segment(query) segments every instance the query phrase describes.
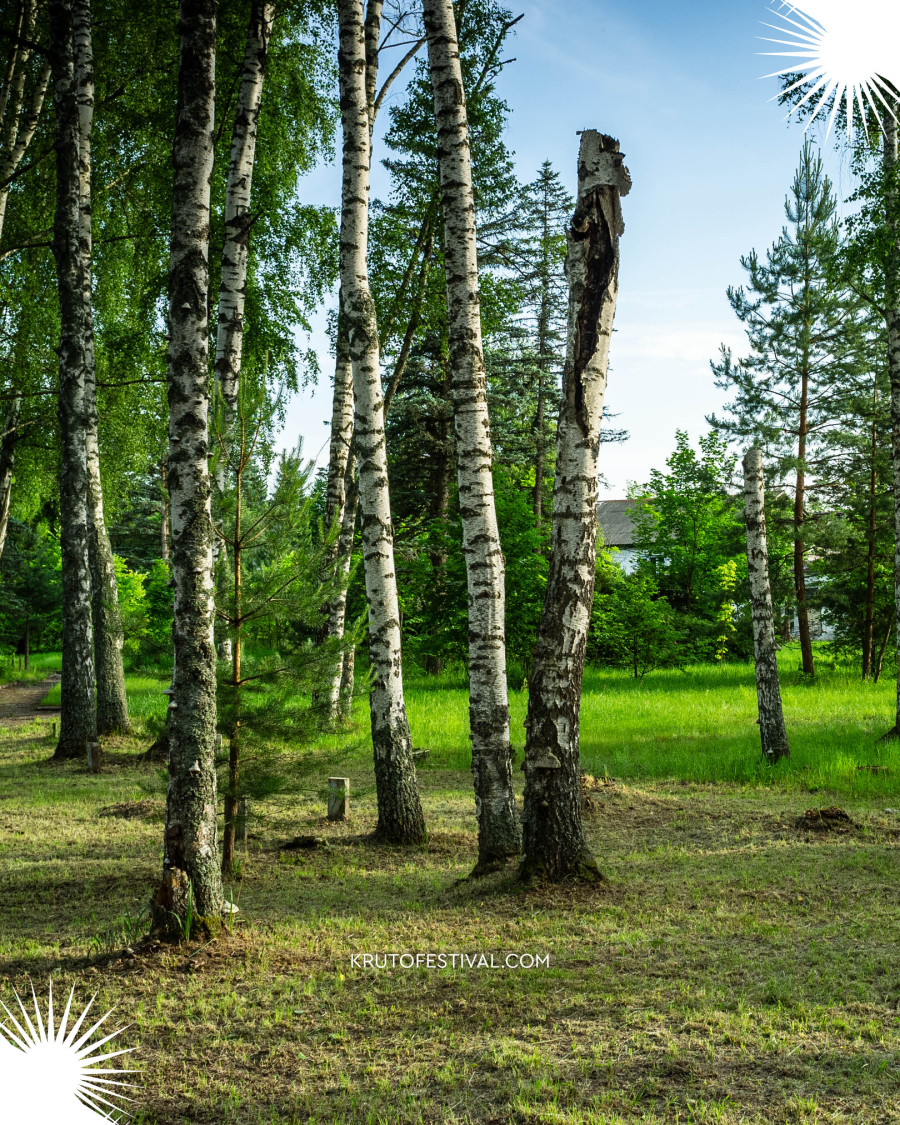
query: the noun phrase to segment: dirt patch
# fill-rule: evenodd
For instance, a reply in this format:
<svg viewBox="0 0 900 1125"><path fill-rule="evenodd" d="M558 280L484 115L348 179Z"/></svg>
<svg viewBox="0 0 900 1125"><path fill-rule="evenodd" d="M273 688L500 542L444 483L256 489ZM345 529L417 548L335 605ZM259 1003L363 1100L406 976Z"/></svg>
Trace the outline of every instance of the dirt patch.
<svg viewBox="0 0 900 1125"><path fill-rule="evenodd" d="M41 711L37 710L42 701L53 687L60 682L61 675L56 673L42 681L14 681L0 686L0 726L16 725L23 722L30 722L36 719L54 715L54 712Z"/></svg>
<svg viewBox="0 0 900 1125"><path fill-rule="evenodd" d="M146 799L144 800L124 802L106 806L100 809L98 815L102 817L111 817L127 819L163 819L165 811L164 803L158 801Z"/></svg>
<svg viewBox="0 0 900 1125"><path fill-rule="evenodd" d="M846 812L837 806L832 806L824 808L808 808L805 813L797 819L797 827L806 830L821 832L832 832L845 833L853 830L857 825Z"/></svg>

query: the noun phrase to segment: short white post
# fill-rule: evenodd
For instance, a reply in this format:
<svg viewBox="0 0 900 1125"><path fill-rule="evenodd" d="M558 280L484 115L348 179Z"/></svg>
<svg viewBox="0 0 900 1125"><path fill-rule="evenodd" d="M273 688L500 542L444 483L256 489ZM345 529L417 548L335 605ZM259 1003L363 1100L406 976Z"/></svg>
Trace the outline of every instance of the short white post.
<svg viewBox="0 0 900 1125"><path fill-rule="evenodd" d="M348 819L350 814L349 795L350 778L330 777L328 781L329 792L328 805L328 819L340 821Z"/></svg>

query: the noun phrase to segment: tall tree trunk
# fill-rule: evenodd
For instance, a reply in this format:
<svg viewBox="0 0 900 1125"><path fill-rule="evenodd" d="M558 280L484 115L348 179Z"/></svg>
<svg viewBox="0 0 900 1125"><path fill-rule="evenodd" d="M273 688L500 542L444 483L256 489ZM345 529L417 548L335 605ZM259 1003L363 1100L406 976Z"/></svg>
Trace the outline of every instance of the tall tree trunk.
<svg viewBox="0 0 900 1125"><path fill-rule="evenodd" d="M888 189L886 204L886 225L892 233L885 273L887 281L886 304L886 322L888 337L888 364L891 393L892 455L895 545L894 568L895 600L895 625L897 632L897 652L900 657L900 249L896 242L896 233L900 221L897 177L898 173L898 123L892 113L884 113L883 166ZM897 705L894 725L885 737L900 737L900 674L897 678ZM900 113L900 99L891 99L891 108L894 114Z"/></svg>
<svg viewBox="0 0 900 1125"><path fill-rule="evenodd" d="M87 418L88 519L89 553L92 587L92 612L98 734L126 733L130 727L123 663L124 634L119 609L114 560L105 522L100 470L92 300L92 238L91 139L94 104L94 80L90 0L74 0L74 43L75 71L80 124L80 203L81 255L84 266L84 300L87 322L85 395Z"/></svg>
<svg viewBox="0 0 900 1125"><path fill-rule="evenodd" d="M229 413L236 408L241 363L251 215L250 202L260 108L267 63L268 48L276 9L275 0L253 0L252 4L232 138L231 154L226 187L223 247L215 361L215 374Z"/></svg>
<svg viewBox="0 0 900 1125"><path fill-rule="evenodd" d="M600 876L583 832L580 789L580 698L596 568L597 506L601 428L609 352L618 288L619 238L623 230L620 197L629 191L631 182L616 140L593 130L582 132L579 158L577 206L569 230L566 270L570 288L567 351L558 421L549 574L529 687L525 767L524 856L520 874L524 879Z"/></svg>
<svg viewBox="0 0 900 1125"><path fill-rule="evenodd" d="M794 525L794 552L793 561L795 592L797 604L798 630L800 640L803 673L814 675L813 655L809 625L805 570L805 545L803 540L805 516L805 459L806 453L808 402L808 372L804 370L801 379L801 396L799 420L798 467L796 478L793 521Z"/></svg>
<svg viewBox="0 0 900 1125"><path fill-rule="evenodd" d="M61 443L60 476L60 516L63 604L61 707L60 737L54 756L59 759L80 757L86 754L86 743L97 737L89 558L87 442L89 416L86 389L92 353L90 306L86 303L85 262L82 254L80 204L80 166L81 138L73 29L75 6L72 0L52 0L50 7L51 56L56 127L57 182L53 245L59 293L61 336L59 351L59 410Z"/></svg>
<svg viewBox="0 0 900 1125"><path fill-rule="evenodd" d="M452 0L424 0L423 11L436 116L444 230L452 400L454 405L458 486L468 584L469 634L470 726L479 846L477 873L488 870L521 851L521 832L513 793L505 641L505 568L494 504L492 457L480 315L474 194L472 187L469 134L456 27Z"/></svg>
<svg viewBox="0 0 900 1125"><path fill-rule="evenodd" d="M336 547L336 561L341 585L338 593L328 606L328 636L337 641L343 641L346 627L347 587L352 557L359 493L356 471L355 459L352 452L345 465L345 480L341 504L342 508L340 535ZM350 717L346 695L348 688L351 698L353 687L353 657L352 648L343 650L335 664L327 690L327 705L329 718L345 720Z"/></svg>
<svg viewBox="0 0 900 1125"><path fill-rule="evenodd" d="M169 285L169 325L168 376L169 432L168 483L171 501L171 544L174 591L174 672L169 717L169 767L162 885L155 898L159 923L168 922L167 910L182 914L190 888L196 913L213 917L222 913L223 899L217 841L215 744L216 738L216 686L208 426L209 402L208 353L208 262L211 180L214 152L216 0L181 0L179 14L180 50L177 117L173 150L174 178Z"/></svg>
<svg viewBox="0 0 900 1125"><path fill-rule="evenodd" d="M160 463L160 484L162 495L160 503L160 542L161 558L168 563L170 557L170 510L168 488L168 469L166 459Z"/></svg>
<svg viewBox="0 0 900 1125"><path fill-rule="evenodd" d="M6 414L2 437L0 437L0 559L2 557L6 541L11 500L13 474L21 404L21 398L15 397L11 401Z"/></svg>
<svg viewBox="0 0 900 1125"><path fill-rule="evenodd" d="M339 72L343 143L343 173L340 254L341 289L348 328L355 400L354 447L358 465L361 521L369 618L370 661L373 675L370 708L379 817L376 835L395 843L420 843L427 835L416 781L408 719L403 695L400 620L394 561L376 314L368 280L368 203L371 148L370 115L367 99L367 33L360 0L338 0L340 37Z"/></svg>
<svg viewBox="0 0 900 1125"><path fill-rule="evenodd" d="M15 28L19 41L12 48L0 99L0 240L2 234L11 181L35 135L51 77L51 61L48 57L42 65L28 108L23 114L27 67L33 50L27 44L33 40L38 5L37 0L22 0L19 6Z"/></svg>
<svg viewBox="0 0 900 1125"><path fill-rule="evenodd" d="M246 454L246 439L243 412L240 419L241 435L240 451L235 476L235 501L234 532L231 544L233 575L233 604L232 689L234 693L234 710L230 720L229 743L228 790L224 796L224 817L222 875L229 875L233 873L240 773L240 756L241 714L240 699L242 668L242 498L243 474L248 462Z"/></svg>
<svg viewBox="0 0 900 1125"><path fill-rule="evenodd" d="M325 527L331 531L336 522L342 530L327 558L327 565L336 565L343 577L349 575L356 512L348 513L348 486L353 480L355 463L352 454L354 399L352 365L350 356L347 322L339 304L329 461L326 488ZM346 587L342 589L323 609L324 620L321 635L336 640L342 639L345 631ZM336 660L323 694L330 719L340 718L340 689L345 658L342 653ZM349 537L346 522L350 515Z"/></svg>
<svg viewBox="0 0 900 1125"><path fill-rule="evenodd" d="M778 673L773 607L769 579L764 500L764 488L762 454L758 448L751 448L743 458L745 511L747 532L746 537L751 599L759 720L762 750L765 760L773 763L789 755Z"/></svg>
<svg viewBox="0 0 900 1125"><path fill-rule="evenodd" d="M876 506L877 494L877 423L875 414L877 407L877 382L873 387L873 415L871 433L871 459L869 489L869 506L867 536L866 592L863 637L862 668L862 679L870 679L872 675L872 668L874 641L875 560L876 556L877 512Z"/></svg>

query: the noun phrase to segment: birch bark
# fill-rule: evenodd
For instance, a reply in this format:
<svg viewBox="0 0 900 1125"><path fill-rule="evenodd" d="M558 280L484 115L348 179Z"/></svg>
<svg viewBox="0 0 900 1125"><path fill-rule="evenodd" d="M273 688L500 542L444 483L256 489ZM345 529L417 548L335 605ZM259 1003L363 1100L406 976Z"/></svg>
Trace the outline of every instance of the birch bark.
<svg viewBox="0 0 900 1125"><path fill-rule="evenodd" d="M215 373L229 414L236 408L241 363L247 274L249 254L250 202L260 108L267 63L268 49L276 8L275 0L253 0L246 42L242 75L234 124L227 182L215 362Z"/></svg>
<svg viewBox="0 0 900 1125"><path fill-rule="evenodd" d="M124 634L119 609L114 560L105 522L100 470L94 338L92 307L92 239L91 140L94 105L94 79L90 0L73 0L74 58L80 133L79 173L80 217L80 251L83 267L86 366L85 393L87 420L86 447L88 478L88 525L89 559L92 587L92 614L98 734L125 733L130 729L123 663Z"/></svg>
<svg viewBox="0 0 900 1125"><path fill-rule="evenodd" d="M21 405L21 399L17 397L12 400L7 412L0 442L0 558L2 558L6 540L11 499L13 474Z"/></svg>
<svg viewBox="0 0 900 1125"><path fill-rule="evenodd" d="M0 147L0 239L2 234L11 181L35 134L51 77L51 62L49 58L43 62L27 112L23 113L27 66L33 52L30 47L15 45L12 51L0 102L0 127L2 131L2 143ZM20 5L16 25L18 36L27 41L32 40L38 6L35 0L24 0Z"/></svg>
<svg viewBox="0 0 900 1125"><path fill-rule="evenodd" d="M174 672L169 713L169 773L164 844L163 882L155 898L157 924L166 925L169 911L183 913L190 887L195 914L214 917L222 913L223 899L217 846L215 746L216 724L216 659L213 636L214 619L211 526L211 489L208 461L209 378L208 260L211 180L214 152L216 0L181 0L179 14L180 50L177 116L173 151L174 183L170 247L168 384L169 422L168 486L171 506L171 554L174 589Z"/></svg>
<svg viewBox="0 0 900 1125"><path fill-rule="evenodd" d="M581 688L596 569L598 463L609 350L618 290L619 238L624 229L619 198L630 190L631 182L616 140L591 129L582 133L579 158L577 206L568 233L567 275L570 289L567 349L557 433L557 459L554 483L550 562L545 599L530 680L526 738L523 878L599 877L598 868L585 839L581 815L579 730Z"/></svg>
<svg viewBox="0 0 900 1125"><path fill-rule="evenodd" d="M450 361L459 494L468 585L470 712L473 773L479 831L479 856L476 871L485 871L521 851L521 833L513 793L505 646L505 604L504 563L494 505L491 442L481 328L475 218L468 125L456 27L452 0L424 0L423 10L435 107L444 230Z"/></svg>
<svg viewBox="0 0 900 1125"><path fill-rule="evenodd" d="M59 294L61 337L59 349L60 489L60 519L63 602L61 705L60 737L54 755L57 759L80 757L86 753L86 743L96 738L96 713L91 612L91 584L89 564L87 443L88 411L86 388L90 359L90 306L85 304L85 266L81 244L80 191L80 127L73 34L74 0L52 0L50 7L50 53L56 121L56 155L57 181L53 244Z"/></svg>
<svg viewBox="0 0 900 1125"><path fill-rule="evenodd" d="M743 459L745 510L747 534L746 539L750 586L759 718L762 752L766 761L773 763L789 755L778 673L774 618L769 576L764 503L764 487L762 454L758 448L750 448Z"/></svg>
<svg viewBox="0 0 900 1125"><path fill-rule="evenodd" d="M399 607L395 575L376 314L368 279L368 201L371 146L370 117L367 93L367 30L360 0L338 0L340 41L339 56L340 101L343 131L343 169L340 264L343 306L347 321L355 401L354 420L354 447L358 465L361 523L369 620L370 661L373 675L370 708L379 817L375 835L396 843L419 843L427 837L416 781L408 719L403 694Z"/></svg>

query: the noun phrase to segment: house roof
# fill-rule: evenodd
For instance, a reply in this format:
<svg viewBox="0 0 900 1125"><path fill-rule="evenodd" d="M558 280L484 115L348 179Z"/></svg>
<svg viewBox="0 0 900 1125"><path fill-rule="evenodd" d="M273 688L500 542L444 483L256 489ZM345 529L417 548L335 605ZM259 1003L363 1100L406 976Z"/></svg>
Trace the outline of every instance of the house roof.
<svg viewBox="0 0 900 1125"><path fill-rule="evenodd" d="M630 499L607 500L598 502L598 523L603 546L620 548L634 546L634 525L632 516L633 508L642 501Z"/></svg>

